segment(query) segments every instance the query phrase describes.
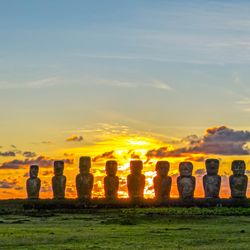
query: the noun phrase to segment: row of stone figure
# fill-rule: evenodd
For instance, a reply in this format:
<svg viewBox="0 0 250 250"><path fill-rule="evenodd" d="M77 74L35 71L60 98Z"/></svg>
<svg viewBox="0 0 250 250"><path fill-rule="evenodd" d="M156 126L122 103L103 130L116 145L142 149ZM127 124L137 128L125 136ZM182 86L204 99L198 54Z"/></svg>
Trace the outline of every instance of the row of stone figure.
<svg viewBox="0 0 250 250"><path fill-rule="evenodd" d="M91 163L91 157L81 157L79 164L80 173L76 177L76 184L77 194L79 199L91 199L91 195L94 181L94 176L90 173ZM165 200L170 198L170 194L172 182L172 178L168 174L170 167L170 163L167 161L158 161L156 165L156 170L157 174L154 178L154 184L155 198L159 200ZM142 161L138 160L134 160L130 162L130 173L127 177L127 182L128 194L131 199L139 199L144 197L145 177L142 173L143 165ZM221 183L221 176L218 175L219 165L219 160L215 159L209 159L205 162L207 173L203 178L203 183L205 195L206 198L219 198L219 195ZM246 194L248 182L248 178L245 174L246 165L244 161L240 160L232 161L232 167L233 175L230 176L230 180L231 198L246 198ZM190 162L182 162L179 166L180 175L177 179L177 184L180 198L185 199L193 199L196 181L195 176L192 176L193 168L193 164ZM107 175L104 179L104 185L105 197L108 199L115 199L118 197L119 179L117 175L118 165L116 161L111 160L106 162L105 170ZM66 178L63 174L64 168L64 161L54 161L54 175L52 179L53 199L64 199L65 195L66 182ZM38 177L39 166L33 164L30 168L30 177L27 181L26 185L28 197L30 199L38 199L41 183Z"/></svg>

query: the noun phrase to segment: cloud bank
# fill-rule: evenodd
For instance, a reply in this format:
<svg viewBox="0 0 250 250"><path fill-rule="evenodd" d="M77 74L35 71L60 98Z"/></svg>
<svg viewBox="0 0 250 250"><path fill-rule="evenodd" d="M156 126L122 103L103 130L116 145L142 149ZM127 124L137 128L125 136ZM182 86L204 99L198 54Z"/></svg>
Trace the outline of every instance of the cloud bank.
<svg viewBox="0 0 250 250"><path fill-rule="evenodd" d="M168 147L163 147L156 149L149 150L146 155L149 158L179 157L188 155L193 154L207 154L222 155L226 156L231 155L250 155L250 150L247 144L250 140L250 131L236 130L229 128L225 126L221 126L207 129L203 137L199 138L198 136L194 135L188 137L184 139L187 143L187 146L179 148L172 150Z"/></svg>

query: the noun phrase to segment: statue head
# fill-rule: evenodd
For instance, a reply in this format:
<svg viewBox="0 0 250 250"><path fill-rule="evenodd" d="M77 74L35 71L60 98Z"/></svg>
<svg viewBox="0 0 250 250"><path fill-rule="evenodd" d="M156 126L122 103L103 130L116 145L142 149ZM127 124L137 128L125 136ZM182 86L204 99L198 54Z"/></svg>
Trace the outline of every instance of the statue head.
<svg viewBox="0 0 250 250"><path fill-rule="evenodd" d="M156 168L157 176L164 176L168 175L168 174L170 167L170 163L167 161L158 161L156 164Z"/></svg>
<svg viewBox="0 0 250 250"><path fill-rule="evenodd" d="M246 165L244 161L242 160L236 160L232 162L232 170L234 175L244 175L245 173Z"/></svg>
<svg viewBox="0 0 250 250"><path fill-rule="evenodd" d="M209 175L217 175L219 170L219 160L217 159L207 159L205 162L207 173Z"/></svg>
<svg viewBox="0 0 250 250"><path fill-rule="evenodd" d="M143 162L140 160L133 160L131 161L130 162L130 170L132 175L140 175L142 171L143 167Z"/></svg>
<svg viewBox="0 0 250 250"><path fill-rule="evenodd" d="M31 165L30 168L30 178L37 178L38 177L39 167L38 165Z"/></svg>
<svg viewBox="0 0 250 250"><path fill-rule="evenodd" d="M80 156L79 164L80 174L88 174L90 170L91 166L91 157L85 156L81 157Z"/></svg>
<svg viewBox="0 0 250 250"><path fill-rule="evenodd" d="M64 161L55 161L54 164L54 175L58 176L62 176L63 175L64 167Z"/></svg>
<svg viewBox="0 0 250 250"><path fill-rule="evenodd" d="M113 160L110 160L106 162L106 166L105 168L107 176L116 176L117 170L118 170L118 166L117 161Z"/></svg>
<svg viewBox="0 0 250 250"><path fill-rule="evenodd" d="M190 162L181 162L179 166L179 168L180 176L184 177L188 177L192 176L193 166L194 165Z"/></svg>

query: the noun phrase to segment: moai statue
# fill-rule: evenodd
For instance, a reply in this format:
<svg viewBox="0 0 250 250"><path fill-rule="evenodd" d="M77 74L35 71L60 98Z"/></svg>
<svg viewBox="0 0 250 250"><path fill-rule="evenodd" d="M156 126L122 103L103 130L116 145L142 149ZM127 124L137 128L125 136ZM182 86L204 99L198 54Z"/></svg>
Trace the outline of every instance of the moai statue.
<svg viewBox="0 0 250 250"><path fill-rule="evenodd" d="M193 199L194 195L195 186L196 182L195 177L192 176L193 166L194 165L190 162L182 162L181 164L180 162L179 169L180 175L177 179L177 185L179 193L181 199L187 200L189 199Z"/></svg>
<svg viewBox="0 0 250 250"><path fill-rule="evenodd" d="M221 183L221 176L218 175L219 165L219 160L217 159L207 159L205 163L206 167L207 173L208 174L203 177L203 185L205 194L205 198L219 198L219 195Z"/></svg>
<svg viewBox="0 0 250 250"><path fill-rule="evenodd" d="M156 165L156 169L157 175L158 176L154 177L154 182L155 198L158 200L162 201L170 198L170 194L172 182L172 179L168 174L170 167L170 165L168 161L158 161Z"/></svg>
<svg viewBox="0 0 250 250"><path fill-rule="evenodd" d="M230 180L231 197L234 198L242 199L246 198L246 194L248 182L248 178L245 174L246 165L244 161L240 160L235 160L234 162L233 160L232 167L233 175L230 176Z"/></svg>
<svg viewBox="0 0 250 250"><path fill-rule="evenodd" d="M105 168L107 176L104 179L104 185L105 195L106 199L113 200L117 199L118 195L119 181L119 177L117 176L116 175L118 168L118 166L117 161L111 160L106 162L106 166Z"/></svg>
<svg viewBox="0 0 250 250"><path fill-rule="evenodd" d="M28 199L39 199L39 193L41 185L41 180L38 178L39 166L35 165L31 165L30 168L30 177L27 181L26 183L26 187Z"/></svg>
<svg viewBox="0 0 250 250"><path fill-rule="evenodd" d="M76 185L78 198L83 200L87 200L91 199L91 195L93 187L94 179L94 178L93 174L90 173L91 163L91 158L89 157L81 157L79 161L79 168L80 172L76 177Z"/></svg>
<svg viewBox="0 0 250 250"><path fill-rule="evenodd" d="M143 165L142 161L138 160L134 160L130 162L130 171L131 173L127 176L127 180L128 194L130 199L134 200L139 199L143 199L144 194L145 182L145 177L142 173Z"/></svg>
<svg viewBox="0 0 250 250"><path fill-rule="evenodd" d="M64 162L62 161L55 161L54 164L54 175L52 179L52 187L53 191L54 199L64 199L65 197L66 179L67 178L63 175L64 167Z"/></svg>

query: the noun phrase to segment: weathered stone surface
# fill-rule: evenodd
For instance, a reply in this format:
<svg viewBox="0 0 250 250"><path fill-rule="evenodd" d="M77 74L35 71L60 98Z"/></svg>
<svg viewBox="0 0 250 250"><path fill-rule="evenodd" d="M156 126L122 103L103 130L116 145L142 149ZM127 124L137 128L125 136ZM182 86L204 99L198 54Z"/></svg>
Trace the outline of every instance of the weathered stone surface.
<svg viewBox="0 0 250 250"><path fill-rule="evenodd" d="M195 177L192 176L193 166L194 165L190 162L182 162L181 164L180 162L179 169L180 175L177 179L177 185L179 193L181 199L193 199L194 195L195 186L196 182Z"/></svg>
<svg viewBox="0 0 250 250"><path fill-rule="evenodd" d="M94 178L93 174L90 173L91 163L91 158L89 157L81 157L79 163L79 168L80 172L76 177L76 182L77 194L79 199L91 199L92 191L93 188Z"/></svg>
<svg viewBox="0 0 250 250"><path fill-rule="evenodd" d="M26 187L28 199L39 199L39 195L41 184L41 180L38 178L39 166L35 165L31 165L30 168L30 177L27 181L26 183Z"/></svg>
<svg viewBox="0 0 250 250"><path fill-rule="evenodd" d="M158 161L156 165L156 169L157 175L158 176L154 177L153 183L154 181L155 198L160 201L163 201L170 198L170 194L172 182L172 179L168 174L170 167L170 165L168 161Z"/></svg>
<svg viewBox="0 0 250 250"><path fill-rule="evenodd" d="M119 183L119 178L120 177L116 176L118 168L118 165L116 161L112 160L106 162L106 166L105 168L107 176L104 179L104 185L105 195L106 199L112 200L117 199L118 195Z"/></svg>
<svg viewBox="0 0 250 250"><path fill-rule="evenodd" d="M131 173L127 178L127 183L129 198L132 199L142 199L144 196L145 181L145 177L142 173L143 165L142 161L138 160L135 160L130 162L130 169Z"/></svg>
<svg viewBox="0 0 250 250"><path fill-rule="evenodd" d="M237 160L232 162L232 167L233 175L230 176L229 183L230 181L231 197L234 198L238 199L236 198L242 199L246 198L247 187L248 183L248 178L246 174L245 176L246 165L244 161L240 160Z"/></svg>
<svg viewBox="0 0 250 250"><path fill-rule="evenodd" d="M64 167L64 162L62 161L55 161L54 164L54 175L52 179L52 186L54 199L64 199L65 197L66 179L67 178L63 175Z"/></svg>
<svg viewBox="0 0 250 250"><path fill-rule="evenodd" d="M207 173L203 178L203 185L205 194L205 198L219 198L219 195L221 183L221 176L218 175L219 167L219 160L217 159L207 159L205 163L206 167Z"/></svg>

